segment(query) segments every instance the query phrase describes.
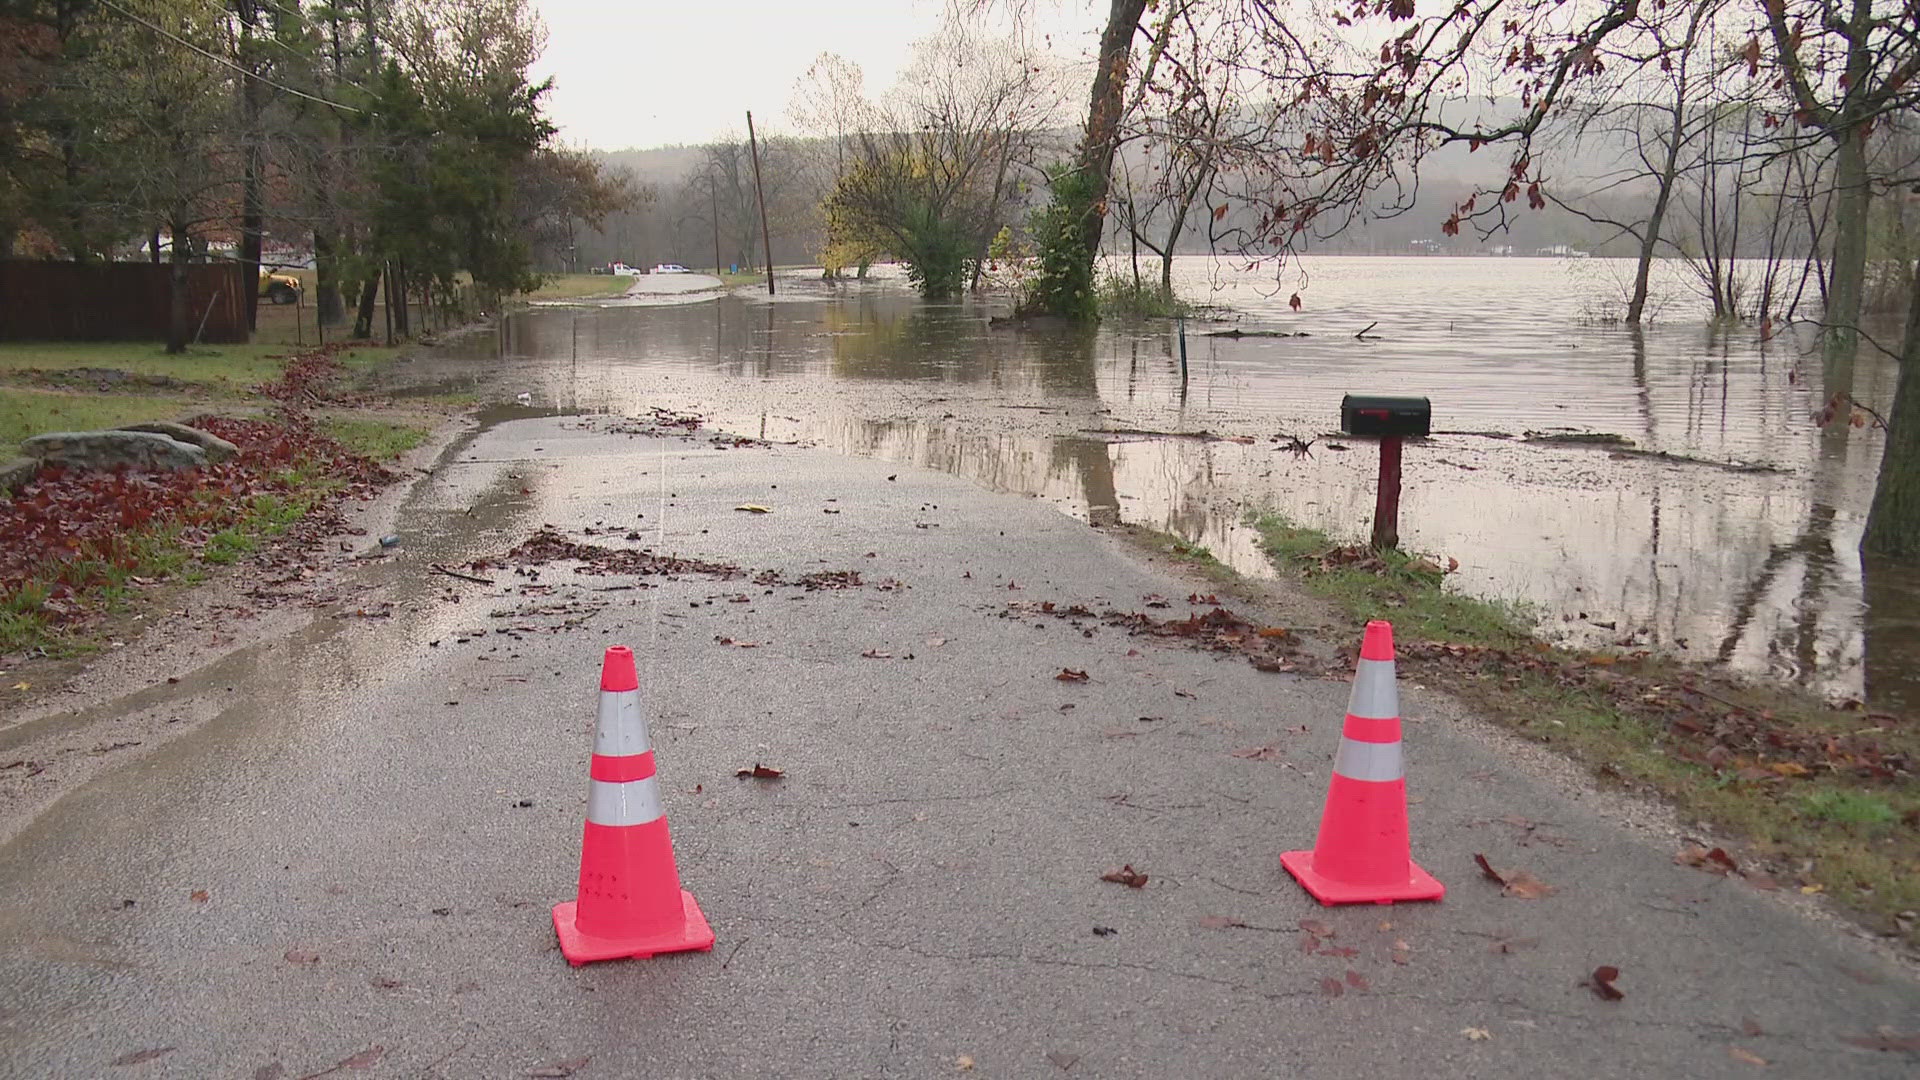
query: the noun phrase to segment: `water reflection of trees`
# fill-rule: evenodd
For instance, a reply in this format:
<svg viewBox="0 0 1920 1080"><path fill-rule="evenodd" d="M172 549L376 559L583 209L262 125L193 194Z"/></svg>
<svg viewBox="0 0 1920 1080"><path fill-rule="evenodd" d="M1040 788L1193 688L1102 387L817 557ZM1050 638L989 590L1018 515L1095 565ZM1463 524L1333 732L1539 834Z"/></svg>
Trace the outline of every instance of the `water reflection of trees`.
<svg viewBox="0 0 1920 1080"><path fill-rule="evenodd" d="M983 309L972 305L913 305L872 305L845 311L837 305L823 310L820 328L832 341L833 373L840 377L889 380L989 383L1004 389L1030 388L1053 396L1094 397L1097 330L1063 324L998 328L989 325Z"/></svg>

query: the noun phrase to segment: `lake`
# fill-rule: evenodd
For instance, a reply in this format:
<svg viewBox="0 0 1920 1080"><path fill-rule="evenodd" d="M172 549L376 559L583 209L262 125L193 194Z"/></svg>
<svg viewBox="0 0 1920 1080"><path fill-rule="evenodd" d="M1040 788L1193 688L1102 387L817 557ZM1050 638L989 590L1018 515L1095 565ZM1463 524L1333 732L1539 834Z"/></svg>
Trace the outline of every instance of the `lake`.
<svg viewBox="0 0 1920 1080"><path fill-rule="evenodd" d="M1245 518L1267 507L1351 541L1368 535L1376 445L1337 436L1340 396L1350 391L1430 396L1436 435L1406 446L1402 546L1459 560L1453 588L1527 606L1550 637L1581 645L1654 648L1893 709L1920 703L1920 575L1862 563L1857 553L1884 433L1812 419L1836 390L1885 412L1894 386L1894 362L1867 345L1849 369L1824 370L1812 333L1790 328L1765 341L1755 326L1715 325L1680 265L1663 265L1655 283L1652 325L1637 331L1616 323L1633 265L1623 259L1306 257L1276 275L1183 256L1175 264L1180 294L1229 309L1217 319L1187 322L1185 378L1175 323L1109 321L1096 332L1004 323L1005 299L925 305L890 274L864 284L781 277L779 297L743 290L693 303L637 301L528 310L506 318L495 342L475 341L418 362L410 378L454 386L483 352L501 379L550 406L631 414L655 406L701 412L722 430L946 470L995 489L1045 498L1083 520L1133 522L1185 537L1246 574L1272 575ZM1667 458L1527 439L1571 433L1613 434ZM1208 337L1234 327L1310 337ZM1305 456L1284 450L1280 434L1313 440ZM1890 346L1899 327L1872 328Z"/></svg>

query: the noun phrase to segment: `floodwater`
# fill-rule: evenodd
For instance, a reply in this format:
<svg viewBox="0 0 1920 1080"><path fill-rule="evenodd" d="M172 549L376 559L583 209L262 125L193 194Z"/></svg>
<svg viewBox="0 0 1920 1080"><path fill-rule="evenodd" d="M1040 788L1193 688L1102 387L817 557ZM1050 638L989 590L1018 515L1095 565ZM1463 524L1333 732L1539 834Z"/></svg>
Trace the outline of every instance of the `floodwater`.
<svg viewBox="0 0 1920 1080"><path fill-rule="evenodd" d="M1836 391L1884 410L1894 388L1894 362L1866 345L1852 365L1823 366L1812 339L1791 331L1764 342L1755 328L1715 326L1678 266L1655 284L1656 322L1639 332L1612 322L1631 263L1599 259L1324 257L1301 260L1280 279L1187 257L1176 262L1179 291L1232 310L1185 326L1186 376L1175 323L1108 323L1095 332L998 322L1004 300L927 306L891 280L838 286L783 277L777 299L745 289L673 306L625 303L528 311L506 319L498 334L419 362L412 378L442 387L482 376L553 406L632 414L654 406L703 412L722 430L944 469L995 489L1043 497L1082 519L1143 524L1188 538L1244 573L1272 574L1245 519L1267 508L1349 540L1365 539L1372 515L1375 444L1336 435L1343 392L1429 395L1437 434L1406 446L1401 544L1459 561L1454 588L1527 606L1550 636L1586 645L1651 647L1899 710L1920 704L1920 575L1861 563L1857 550L1881 452L1882 432L1811 419ZM1604 447L1527 442L1528 434L1609 433L1682 460L1623 455ZM1312 335L1229 339L1208 333L1234 327ZM1305 456L1275 442L1280 434L1314 440Z"/></svg>

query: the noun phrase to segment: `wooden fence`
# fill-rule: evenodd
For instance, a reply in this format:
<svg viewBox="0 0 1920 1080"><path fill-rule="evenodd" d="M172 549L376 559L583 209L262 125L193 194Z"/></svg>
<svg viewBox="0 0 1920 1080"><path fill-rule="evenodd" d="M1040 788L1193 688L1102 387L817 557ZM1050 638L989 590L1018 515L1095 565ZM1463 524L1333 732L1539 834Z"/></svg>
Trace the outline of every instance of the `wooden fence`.
<svg viewBox="0 0 1920 1080"><path fill-rule="evenodd" d="M171 315L170 266L135 262L76 264L44 261L0 260L0 340L166 340ZM232 262L188 265L188 338L210 343L245 343L248 339L245 289L258 283L247 281L247 266Z"/></svg>

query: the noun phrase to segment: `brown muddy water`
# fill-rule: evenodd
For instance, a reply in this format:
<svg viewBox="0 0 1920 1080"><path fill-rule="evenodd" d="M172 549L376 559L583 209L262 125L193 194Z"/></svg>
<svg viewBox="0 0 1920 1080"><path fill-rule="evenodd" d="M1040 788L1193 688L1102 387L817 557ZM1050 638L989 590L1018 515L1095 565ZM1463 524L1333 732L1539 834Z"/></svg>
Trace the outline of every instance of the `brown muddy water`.
<svg viewBox="0 0 1920 1080"><path fill-rule="evenodd" d="M1590 646L1650 647L1898 710L1920 705L1920 575L1862 563L1857 551L1882 446L1881 431L1815 423L1811 416L1839 390L1884 411L1895 383L1893 361L1865 345L1852 366L1823 367L1811 338L1791 331L1764 342L1752 326L1713 326L1680 268L1669 268L1655 288L1655 324L1636 332L1612 322L1631 264L1609 260L1320 257L1281 279L1184 258L1175 269L1182 294L1231 308L1221 319L1187 322L1185 379L1175 323L1108 323L1095 332L997 322L1005 301L924 305L893 280L838 286L786 277L776 300L746 289L681 304L650 300L535 309L508 316L493 339L477 337L409 364L399 377L420 386L531 394L541 406L635 415L653 406L701 412L720 430L942 469L995 489L1042 497L1081 519L1138 523L1185 537L1245 574L1273 574L1246 519L1264 508L1353 541L1368 534L1376 447L1337 436L1339 398L1348 391L1431 396L1436 435L1407 445L1402 545L1459 560L1453 588L1526 607L1549 637ZM1527 441L1565 433L1606 433L1684 461L1622 454L1615 448ZM1234 327L1311 336L1224 338L1207 334ZM1275 441L1281 433L1314 440L1304 457Z"/></svg>

